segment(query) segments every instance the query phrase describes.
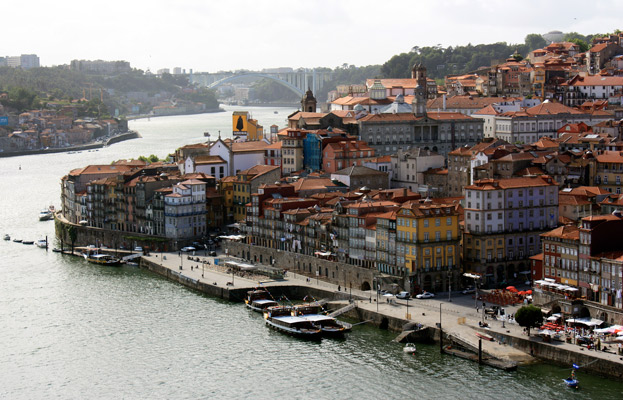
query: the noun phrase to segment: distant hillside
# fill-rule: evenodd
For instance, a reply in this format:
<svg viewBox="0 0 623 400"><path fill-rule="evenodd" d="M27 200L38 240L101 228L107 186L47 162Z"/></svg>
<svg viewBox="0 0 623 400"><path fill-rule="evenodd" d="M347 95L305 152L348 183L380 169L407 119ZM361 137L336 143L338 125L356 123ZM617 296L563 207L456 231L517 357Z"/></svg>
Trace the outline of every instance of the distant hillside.
<svg viewBox="0 0 623 400"><path fill-rule="evenodd" d="M41 100L70 100L84 98L93 99L103 97L106 105L111 109L117 108L124 114L130 102L126 96L132 92L144 92L148 97L161 93L181 99L204 102L209 109L219 108L214 92L203 89L192 93L184 88L190 88L186 76L174 76L166 73L161 77L153 75L145 75L141 70L134 70L112 76L98 75L91 75L61 67L44 67L25 70L18 68L0 67L0 91L14 91L18 89L23 89L36 93Z"/></svg>

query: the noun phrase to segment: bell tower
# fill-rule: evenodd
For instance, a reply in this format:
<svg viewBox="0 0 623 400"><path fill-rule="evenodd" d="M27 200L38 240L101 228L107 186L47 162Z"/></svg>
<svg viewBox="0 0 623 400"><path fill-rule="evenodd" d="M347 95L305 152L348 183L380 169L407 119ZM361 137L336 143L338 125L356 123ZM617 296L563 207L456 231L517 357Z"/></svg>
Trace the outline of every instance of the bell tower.
<svg viewBox="0 0 623 400"><path fill-rule="evenodd" d="M317 102L310 88L308 90L301 100L301 110L304 112L316 112L317 104Z"/></svg>

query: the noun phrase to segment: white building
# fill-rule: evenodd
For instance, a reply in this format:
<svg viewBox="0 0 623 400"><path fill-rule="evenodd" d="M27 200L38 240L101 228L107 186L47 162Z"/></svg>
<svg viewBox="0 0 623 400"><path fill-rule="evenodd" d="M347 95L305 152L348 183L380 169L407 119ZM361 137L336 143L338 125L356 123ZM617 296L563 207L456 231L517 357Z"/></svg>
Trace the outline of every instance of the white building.
<svg viewBox="0 0 623 400"><path fill-rule="evenodd" d="M483 118L489 125L490 129L484 129L488 136L504 140L512 144L517 143L533 143L544 137L556 138L558 129L566 124L583 122L590 126L612 119L612 115L601 110L586 112L557 103L546 101L536 106L515 111L510 111L502 113L492 112L488 114L484 111L473 117L488 115L490 118Z"/></svg>
<svg viewBox="0 0 623 400"><path fill-rule="evenodd" d="M565 84L567 89L564 99L565 106L578 106L588 100L608 100L609 104L621 104L621 96L623 93L623 76L603 76L599 75L581 76L577 75Z"/></svg>
<svg viewBox="0 0 623 400"><path fill-rule="evenodd" d="M429 150L425 150L421 148L402 150L400 148L396 154L391 155L392 175L392 179L391 184L392 188L403 187L411 190L417 192L420 185L424 185L424 173L430 169L441 168L445 166L445 157L435 152Z"/></svg>

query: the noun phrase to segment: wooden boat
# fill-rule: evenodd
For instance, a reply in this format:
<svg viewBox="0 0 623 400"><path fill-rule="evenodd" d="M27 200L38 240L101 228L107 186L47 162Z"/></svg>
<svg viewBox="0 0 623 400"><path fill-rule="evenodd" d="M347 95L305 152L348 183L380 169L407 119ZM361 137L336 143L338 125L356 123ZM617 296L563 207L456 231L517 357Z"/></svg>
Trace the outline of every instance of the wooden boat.
<svg viewBox="0 0 623 400"><path fill-rule="evenodd" d="M13 242L20 243L22 243L22 239L13 239Z"/></svg>
<svg viewBox="0 0 623 400"><path fill-rule="evenodd" d="M352 325L346 323L338 320L325 314L321 304L316 302L314 303L308 303L292 306L292 316L298 316L306 319L321 329L324 336L340 337L351 330Z"/></svg>
<svg viewBox="0 0 623 400"><path fill-rule="evenodd" d="M110 255L106 254L101 254L97 253L93 254L86 253L82 255L87 261L93 263L108 266L113 266L121 264L121 260Z"/></svg>
<svg viewBox="0 0 623 400"><path fill-rule="evenodd" d="M304 317L294 316L291 315L292 312L291 307L287 306L268 307L264 312L264 317L267 325L274 329L296 337L314 340L321 340L322 330Z"/></svg>
<svg viewBox="0 0 623 400"><path fill-rule="evenodd" d="M278 305L272 298L269 292L264 288L257 288L247 292L247 295L244 301L247 307L255 311L262 312L269 307ZM265 303L260 301L261 300L273 301L276 304L269 305L265 305ZM256 304L253 303L256 302Z"/></svg>
<svg viewBox="0 0 623 400"><path fill-rule="evenodd" d="M9 241L11 239L10 236L11 235L5 234L4 239L5 241Z"/></svg>
<svg viewBox="0 0 623 400"><path fill-rule="evenodd" d="M22 241L22 244L29 245L35 244L33 243L35 242L30 240L29 240Z"/></svg>
<svg viewBox="0 0 623 400"><path fill-rule="evenodd" d="M247 307L254 311L263 313L265 309L269 308L270 307L279 306L279 303L273 300L269 299L259 299L251 301L251 303L247 304Z"/></svg>

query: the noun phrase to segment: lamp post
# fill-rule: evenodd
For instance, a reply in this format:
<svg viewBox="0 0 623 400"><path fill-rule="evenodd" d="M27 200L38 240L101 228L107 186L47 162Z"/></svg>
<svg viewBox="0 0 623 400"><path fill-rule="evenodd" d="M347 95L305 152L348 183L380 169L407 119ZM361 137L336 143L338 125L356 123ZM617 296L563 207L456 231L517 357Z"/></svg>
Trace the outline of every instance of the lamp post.
<svg viewBox="0 0 623 400"><path fill-rule="evenodd" d="M409 321L410 320L409 307L409 299L410 295L406 300L407 304L406 313L406 317Z"/></svg>
<svg viewBox="0 0 623 400"><path fill-rule="evenodd" d="M452 270L450 269L448 269L448 282L449 286L448 297L448 302L452 302L451 297L452 279Z"/></svg>

